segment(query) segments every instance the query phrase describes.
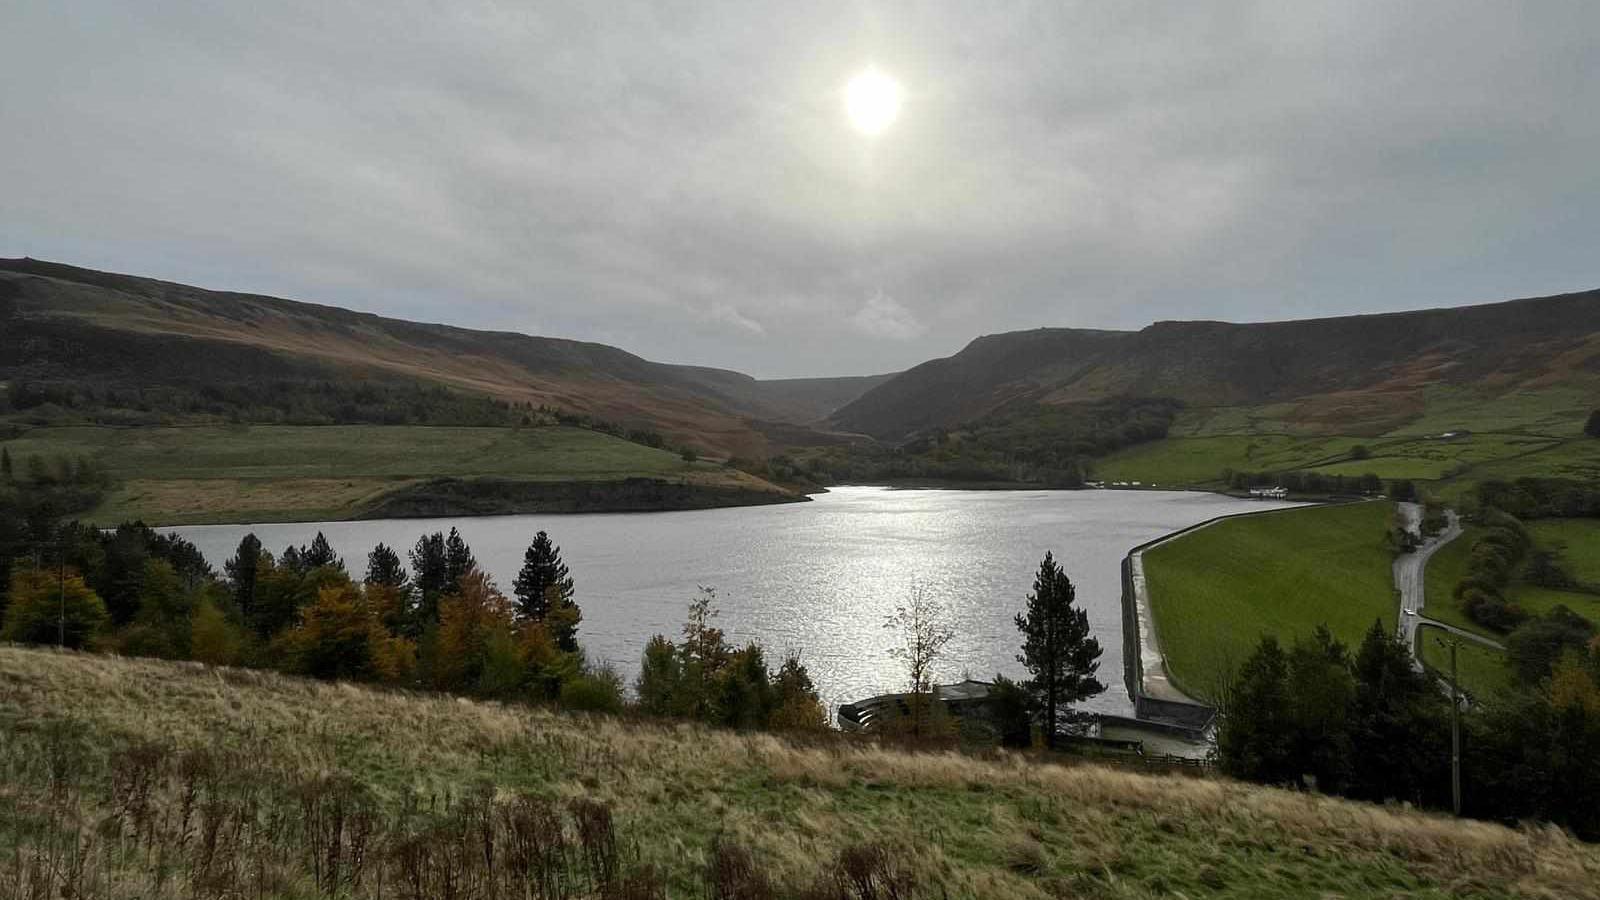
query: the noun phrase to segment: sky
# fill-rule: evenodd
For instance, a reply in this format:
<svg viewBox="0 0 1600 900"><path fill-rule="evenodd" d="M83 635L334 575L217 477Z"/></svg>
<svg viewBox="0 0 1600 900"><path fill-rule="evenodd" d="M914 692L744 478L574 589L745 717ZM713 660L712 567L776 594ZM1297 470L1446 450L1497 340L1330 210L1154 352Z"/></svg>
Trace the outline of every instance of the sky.
<svg viewBox="0 0 1600 900"><path fill-rule="evenodd" d="M13 0L0 8L0 253L339 305L403 318L605 342L659 361L721 366L765 377L880 373L952 353L980 334L1047 326L1135 328L1163 319L1271 320L1474 303L1600 287L1600 5L1588 0L1141 3L450 2ZM903 100L894 122L876 136L860 132L846 113L845 84L869 68L899 84Z"/></svg>

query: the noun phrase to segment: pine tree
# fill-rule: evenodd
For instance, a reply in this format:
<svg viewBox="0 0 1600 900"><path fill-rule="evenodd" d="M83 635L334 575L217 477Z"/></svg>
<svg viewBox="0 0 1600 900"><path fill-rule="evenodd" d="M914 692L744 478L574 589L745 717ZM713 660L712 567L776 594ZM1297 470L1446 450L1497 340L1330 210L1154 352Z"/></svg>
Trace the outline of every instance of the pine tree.
<svg viewBox="0 0 1600 900"><path fill-rule="evenodd" d="M1224 771L1235 777L1271 784L1281 784L1292 780L1299 775L1297 762L1293 757L1295 737L1288 693L1288 658L1275 636L1265 635L1229 685L1218 735L1218 757Z"/></svg>
<svg viewBox="0 0 1600 900"><path fill-rule="evenodd" d="M452 528L444 543L446 566L446 590L453 592L459 590L463 578L476 567L476 561L468 546L455 528Z"/></svg>
<svg viewBox="0 0 1600 900"><path fill-rule="evenodd" d="M342 572L344 568L343 560L336 554L322 532L319 531L309 548L302 548L301 553L301 563L306 570L327 566L334 568Z"/></svg>
<svg viewBox="0 0 1600 900"><path fill-rule="evenodd" d="M402 565L397 553L382 543L378 543L369 554L365 582L370 585L382 585L390 587L403 588L407 586L408 574Z"/></svg>
<svg viewBox="0 0 1600 900"><path fill-rule="evenodd" d="M8 448L0 447L0 480L9 483L14 481L14 476L13 463Z"/></svg>
<svg viewBox="0 0 1600 900"><path fill-rule="evenodd" d="M1351 716L1352 766L1350 796L1377 801L1396 799L1417 803L1440 791L1447 779L1448 761L1448 701L1429 677L1415 668L1406 644L1375 620L1354 659L1355 695Z"/></svg>
<svg viewBox="0 0 1600 900"><path fill-rule="evenodd" d="M261 541L251 532L243 538L238 546L235 556L224 563L224 568L233 587L233 596L240 612L248 622L253 614L257 578L262 552Z"/></svg>
<svg viewBox="0 0 1600 900"><path fill-rule="evenodd" d="M1044 727L1047 746L1056 747L1057 716L1063 707L1104 691L1105 687L1095 676L1102 650L1097 640L1091 636L1086 611L1074 606L1075 587L1048 551L1042 561L1025 614L1016 615L1015 623L1024 636L1023 652L1017 658L1034 675L1026 686L1044 712Z"/></svg>
<svg viewBox="0 0 1600 900"><path fill-rule="evenodd" d="M552 606L570 603L574 590L574 582L567 567L562 560L559 547L553 543L546 532L541 529L525 552L524 564L514 583L514 593L517 599L518 615L521 620L536 622L544 620Z"/></svg>
<svg viewBox="0 0 1600 900"><path fill-rule="evenodd" d="M410 560L418 597L417 618L420 627L438 620L438 600L448 590L452 588L443 532L436 532L430 535L423 535L410 552Z"/></svg>

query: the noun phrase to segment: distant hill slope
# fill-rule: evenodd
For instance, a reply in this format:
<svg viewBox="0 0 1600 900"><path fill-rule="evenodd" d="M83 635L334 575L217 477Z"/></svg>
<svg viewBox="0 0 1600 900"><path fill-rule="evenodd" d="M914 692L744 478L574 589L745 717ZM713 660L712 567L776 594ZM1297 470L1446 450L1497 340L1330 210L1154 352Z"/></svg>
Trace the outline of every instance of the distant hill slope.
<svg viewBox="0 0 1600 900"><path fill-rule="evenodd" d="M603 344L401 321L332 307L257 295L212 291L148 278L100 272L30 258L0 261L0 381L60 379L135 390L168 385L197 390L272 380L361 379L432 384L516 403L547 404L626 425L660 431L671 441L721 455L764 456L775 433L797 438L795 425L818 420L877 383L872 378L764 382L732 371L657 363Z"/></svg>
<svg viewBox="0 0 1600 900"><path fill-rule="evenodd" d="M1310 433L1380 434L1421 416L1429 390L1467 388L1489 398L1524 391L1600 385L1600 290L1458 308L1273 323L1159 322L1136 332L1048 329L984 336L953 356L924 363L882 383L832 415L833 427L897 440L924 428L960 425L1018 399L1057 404L1125 395L1174 397L1194 407L1274 407L1271 417L1288 429Z"/></svg>

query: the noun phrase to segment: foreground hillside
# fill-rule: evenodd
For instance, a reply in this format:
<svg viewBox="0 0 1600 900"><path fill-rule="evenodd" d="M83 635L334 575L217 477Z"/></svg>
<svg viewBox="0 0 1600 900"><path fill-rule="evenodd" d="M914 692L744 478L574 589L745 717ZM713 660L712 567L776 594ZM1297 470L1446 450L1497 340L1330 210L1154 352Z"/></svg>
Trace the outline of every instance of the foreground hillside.
<svg viewBox="0 0 1600 900"><path fill-rule="evenodd" d="M764 736L566 716L454 699L393 694L245 671L0 647L0 896L308 896L318 893L364 896L797 896L826 897L1273 896L1600 897L1600 851L1547 829L1523 831L1214 780L1132 773L1093 766L1042 766L1011 755L988 760L939 754L912 755L831 741L807 747Z"/></svg>
<svg viewBox="0 0 1600 900"><path fill-rule="evenodd" d="M338 396L313 412L340 424L442 424L419 411L418 385L520 406L547 405L637 429L657 431L673 443L716 455L763 456L776 443L824 440L823 436L797 426L820 418L882 380L859 378L762 381L727 370L656 363L603 344L410 322L286 299L219 291L29 259L0 259L0 384L31 382L39 394L28 409L70 418L76 407L91 409L101 422L114 413L146 425L152 415L164 419L272 422L262 414L288 409L293 421L306 425L305 396L333 391ZM373 394L400 398L374 411ZM452 409L447 424L464 424L462 410ZM288 406L275 393L290 393L301 406Z"/></svg>

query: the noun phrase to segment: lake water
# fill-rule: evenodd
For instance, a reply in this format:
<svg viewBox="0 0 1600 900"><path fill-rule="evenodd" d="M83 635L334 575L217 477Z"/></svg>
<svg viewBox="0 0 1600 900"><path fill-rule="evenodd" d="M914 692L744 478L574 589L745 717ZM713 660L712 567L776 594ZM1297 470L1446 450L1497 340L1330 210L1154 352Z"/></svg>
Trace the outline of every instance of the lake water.
<svg viewBox="0 0 1600 900"><path fill-rule="evenodd" d="M1131 706L1123 683L1119 562L1131 547L1217 515L1289 505L1190 492L1089 490L995 492L841 487L801 504L678 512L517 516L177 527L218 569L251 530L275 553L323 532L355 575L364 570L366 553L379 541L405 553L422 533L458 528L482 566L507 593L535 532L543 528L558 543L576 581L576 598L584 611L579 639L592 659L613 661L631 683L644 645L655 632L676 639L698 584L716 587L721 614L718 623L736 643L758 638L775 666L786 648L798 648L831 711L840 702L904 688L904 668L887 654L896 636L882 624L918 583L946 607L957 634L936 667L939 681L1021 674L1013 615L1022 610L1043 553L1051 550L1066 569L1104 651L1099 676L1109 690L1087 705L1100 711L1126 713Z"/></svg>

